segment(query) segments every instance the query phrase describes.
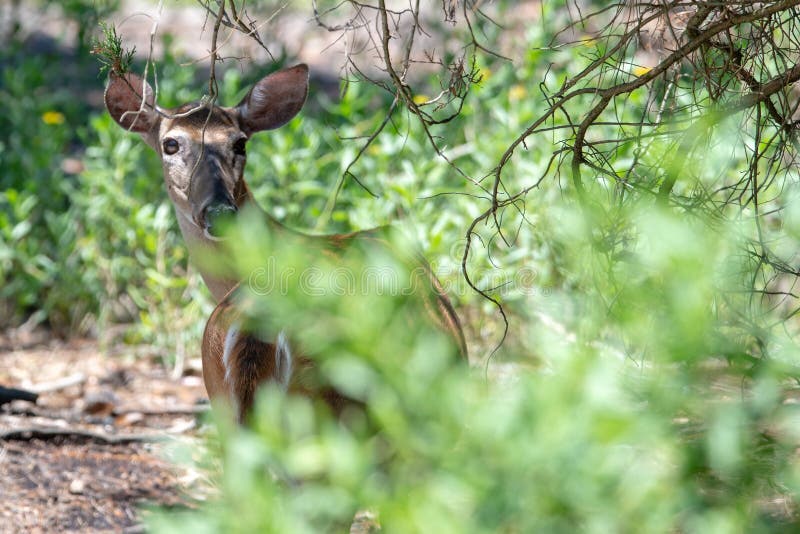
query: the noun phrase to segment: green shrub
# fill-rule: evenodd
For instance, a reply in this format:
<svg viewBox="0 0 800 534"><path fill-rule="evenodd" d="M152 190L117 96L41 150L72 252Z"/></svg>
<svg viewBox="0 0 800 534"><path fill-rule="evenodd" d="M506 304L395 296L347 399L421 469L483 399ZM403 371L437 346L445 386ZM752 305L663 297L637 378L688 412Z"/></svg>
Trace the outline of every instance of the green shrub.
<svg viewBox="0 0 800 534"><path fill-rule="evenodd" d="M0 165L5 170L0 178L0 302L11 313L3 314L2 328L30 319L45 323L62 335L89 333L103 337L109 325L134 322L126 337L130 342L153 343L159 348L192 347L197 341L211 302L197 275L187 276L186 252L165 192L158 159L138 138L122 131L105 113L92 114L64 88L64 73L50 57L26 56L19 47L9 47L2 59L14 68L4 69L0 95L5 101L14 103L0 119ZM184 80L176 74L163 84L165 97L169 97ZM62 168L66 158L78 159L84 170L68 175ZM97 79L90 82L100 89L104 81Z"/></svg>
<svg viewBox="0 0 800 534"><path fill-rule="evenodd" d="M553 296L562 308L558 320L569 320L569 335L533 320L527 326L542 358L542 369L536 372L490 367L491 378L441 362L442 347L423 331L408 333L408 323L396 320L405 302L402 297L320 296L298 290L262 296L252 308L263 324L288 329L321 352L317 361L330 382L360 394L367 404L365 419L352 416L336 422L320 404L273 390L263 391L251 429L236 429L221 421L220 450L224 461L221 500L197 513L158 515L152 525L157 532L180 531L188 524L204 532L322 532L346 530L358 509L374 511L385 532L666 532L764 532L797 527L791 508L797 490L796 405L785 402L798 371L796 347L753 365L734 351L747 346L747 338L724 335L741 310L734 301L725 307L715 306L715 294L738 291L743 280L723 273L743 275L736 252L742 229L711 230L707 223L643 205L633 206L622 224L629 230L628 257L616 264L613 279L597 269L606 260L586 236L584 225L600 226L605 220L585 220L583 213L563 206L558 232L577 291ZM265 263L272 252L284 259L283 270L295 267L292 252L256 233L257 224L243 223L248 237L263 245L239 249L243 272ZM541 297L526 300L532 307Z"/></svg>

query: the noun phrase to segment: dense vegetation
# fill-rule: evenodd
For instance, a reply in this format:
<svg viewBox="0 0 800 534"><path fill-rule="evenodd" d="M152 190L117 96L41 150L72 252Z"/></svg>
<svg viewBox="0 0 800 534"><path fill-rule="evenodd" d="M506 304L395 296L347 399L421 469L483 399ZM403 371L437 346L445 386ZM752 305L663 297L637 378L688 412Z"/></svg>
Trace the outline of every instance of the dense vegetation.
<svg viewBox="0 0 800 534"><path fill-rule="evenodd" d="M540 82L556 88L608 51L609 39L544 49L561 30L559 24L533 26L523 35L529 52L511 63L484 54L477 59L475 84L456 118L436 130L453 165L435 155L423 126L413 113L398 113L343 178L343 172L392 105L391 94L367 82L351 82L337 101L314 89L307 110L283 129L257 136L248 146L248 176L262 207L291 227L326 232L361 229L402 219L413 223L414 238L445 280L467 326L477 367L468 373L440 363L435 341L423 335L410 339L393 318L399 300L264 300L266 314L293 313L298 324L334 324L338 317L358 317L357 326L329 342L324 371L368 402L365 419L340 423L312 401L265 390L252 429L233 429L222 422L212 449L223 459L220 500L191 513L164 512L152 519L155 530L312 532L345 530L358 510L373 510L387 532L669 532L783 531L797 525L797 493L800 489L797 318L794 291L800 235L800 209L791 134L764 125L761 107L714 116L728 101L697 86L683 93L665 77L630 92L618 107L602 109L591 141L613 140L614 150L590 152L578 181L564 155L574 148L575 124L597 103L594 94L579 97L547 123L552 133L529 140L502 169L505 209L477 224L466 266L474 284L501 304L510 324L507 340L487 365L483 360L504 331L496 306L467 285L460 271L467 229L491 204L489 178L512 140L552 104L540 94ZM0 52L0 99L8 104L0 118L0 300L3 327L38 321L62 335L91 334L104 338L112 325L127 324L124 342L151 345L169 363L178 350L196 355L199 334L212 307L207 291L191 267L164 190L157 158L138 138L119 129L107 114L74 97L75 83L102 85L103 79L73 80L62 70L77 65L96 73L89 55L71 56L76 65L63 66L63 50L33 56L14 40ZM169 106L198 98L205 82L169 55L158 60L160 104ZM233 104L269 66L227 70L219 79L219 101ZM680 104L658 110L674 116L645 133L633 125L670 94ZM699 144L686 146L674 127L706 119ZM374 353L379 342L384 351L412 355L403 365ZM244 273L255 259L239 250ZM690 78L692 65L681 65L681 75ZM560 22L561 10L542 12ZM64 163L79 157L81 169Z"/></svg>

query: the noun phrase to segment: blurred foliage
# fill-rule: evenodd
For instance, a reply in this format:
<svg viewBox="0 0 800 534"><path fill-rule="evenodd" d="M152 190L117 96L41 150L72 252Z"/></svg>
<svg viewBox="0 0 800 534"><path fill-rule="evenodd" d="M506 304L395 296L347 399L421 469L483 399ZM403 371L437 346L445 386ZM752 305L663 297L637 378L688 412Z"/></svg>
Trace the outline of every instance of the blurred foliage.
<svg viewBox="0 0 800 534"><path fill-rule="evenodd" d="M337 421L314 399L286 396L275 388L263 392L252 428L238 430L221 418L217 454L223 455L222 498L199 512L157 514L150 523L155 532L324 532L345 531L358 510L373 511L385 532L783 532L798 528L793 508L798 487L797 430L797 350L793 345L755 361L751 338L730 332L729 315L743 312L736 302L713 308L714 296L721 292L737 293L744 281L737 250L741 228L719 232L646 203L631 208L623 225L638 229L629 244L629 256L615 267L614 280L598 269L606 259L595 250L586 226L604 222L560 205L560 217L541 226L565 250L563 268L574 275L575 290L553 293L551 306L571 321L568 335L533 320L526 325L541 354L538 372L511 370L490 380L443 361L436 337L421 331L410 337L406 323L399 321L404 300L353 293L343 299L301 290L263 296L254 310L263 323L279 329L283 320L325 356L318 359L332 383L347 386L365 399L367 415L347 414ZM238 231L264 246L240 249L243 273L264 264L272 250L286 263L278 272L289 272L302 249L285 250L248 219ZM783 342L777 335L769 344L778 348Z"/></svg>
<svg viewBox="0 0 800 534"><path fill-rule="evenodd" d="M800 234L799 190L774 184L762 191L785 208L761 228L745 209L729 224L699 209L660 205L647 195L626 194L600 176L584 180L591 204L581 209L564 176L551 175L537 186L557 146L536 142L509 163L503 178L511 190L534 187L500 223L514 245L507 248L490 227L481 227L468 267L477 285L500 299L512 320L509 341L487 369L463 370L444 360L436 334L410 332L400 319L403 299L315 299L297 290L285 298L258 297L254 313L264 321L289 320L315 346L328 346L319 362L329 380L363 396L367 412L337 422L317 401L263 390L252 429L231 428L222 416L214 452L223 458L220 499L192 512L164 511L151 518L156 532L321 532L346 530L357 510L374 510L385 532L777 532L798 529L798 373L797 320L778 295L751 291L760 256L752 244L756 233L778 250L797 251ZM198 336L211 309L207 292L191 268L163 187L158 158L135 136L121 131L102 110L91 110L62 84L58 58L29 55L19 43L1 49L0 97L9 104L0 118L0 293L6 327L32 318L62 332L103 334L113 323L131 323L126 340L196 354ZM433 156L418 122L401 113L350 170L378 199L342 174L390 105L386 95L369 84L353 82L338 102L313 89L308 109L283 129L256 136L248 146L248 180L263 208L292 228L330 232L348 231L404 219L411 223L411 238L432 261L477 338L493 320L493 307L466 287L459 272L465 228L484 210L485 192ZM513 67L500 61L477 64L483 78L448 129L448 156L469 175L482 176L497 163L507 146L508 132L520 132L547 104L535 89L541 79L556 85L591 59L586 47L539 48L560 26L532 25L524 37L533 46ZM645 163L671 173L690 163L700 182L738 174L743 157L735 151L688 158L654 142ZM199 98L203 85L178 57L158 61L160 104L167 107ZM220 102L233 105L269 67L246 74L230 68L220 80ZM648 95L637 90L617 113L620 121L641 114ZM640 155L632 142L616 152L619 169ZM264 254L274 246L251 223L246 230ZM239 249L243 274L264 259ZM723 129L716 130L708 146L731 144ZM84 167L76 173L64 162L78 157ZM553 127L566 127L568 119L556 114ZM782 280L790 291L796 281L788 275Z"/></svg>
<svg viewBox="0 0 800 534"><path fill-rule="evenodd" d="M89 48L92 42L92 36L96 31L98 24L104 19L119 9L120 4L120 0L60 0L56 2L52 0L46 0L44 4L57 3L63 13L66 19L76 22L77 28L77 45L79 53L85 53Z"/></svg>

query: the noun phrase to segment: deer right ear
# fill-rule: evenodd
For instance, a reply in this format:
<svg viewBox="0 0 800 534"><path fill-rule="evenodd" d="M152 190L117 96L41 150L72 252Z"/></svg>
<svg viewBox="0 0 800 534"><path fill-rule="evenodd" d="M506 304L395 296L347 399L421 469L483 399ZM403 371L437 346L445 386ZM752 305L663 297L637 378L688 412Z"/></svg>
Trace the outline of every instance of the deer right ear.
<svg viewBox="0 0 800 534"><path fill-rule="evenodd" d="M258 82L238 105L237 109L243 131L248 135L258 131L274 129L279 127L291 120L301 109L305 102L308 92L308 68L304 63L269 74Z"/></svg>
<svg viewBox="0 0 800 534"><path fill-rule="evenodd" d="M159 116L155 109L154 93L152 88L147 82L137 75L132 73L127 73L121 76L112 73L105 92L104 99L106 107L113 119L126 130L143 134L147 133L157 124ZM141 97L144 91L145 98Z"/></svg>

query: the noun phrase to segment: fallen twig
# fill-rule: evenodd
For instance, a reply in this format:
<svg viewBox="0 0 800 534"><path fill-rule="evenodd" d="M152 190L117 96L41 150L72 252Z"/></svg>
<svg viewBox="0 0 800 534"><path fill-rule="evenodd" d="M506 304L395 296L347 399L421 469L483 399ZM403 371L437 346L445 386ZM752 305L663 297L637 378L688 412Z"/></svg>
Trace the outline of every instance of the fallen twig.
<svg viewBox="0 0 800 534"><path fill-rule="evenodd" d="M124 415L134 413L142 414L146 416L159 415L191 415L209 412L212 407L208 404L203 405L191 405L175 406L159 408L160 407L140 408L132 407L120 409L115 409L113 412L114 415Z"/></svg>
<svg viewBox="0 0 800 534"><path fill-rule="evenodd" d="M84 383L88 378L82 373L75 373L71 375L52 381L32 385L28 389L33 392L38 393L44 393L56 391L64 389Z"/></svg>
<svg viewBox="0 0 800 534"><path fill-rule="evenodd" d="M48 440L59 438L77 438L96 441L107 444L126 444L131 443L164 441L169 437L165 434L127 434L113 435L89 430L64 428L31 427L0 432L0 441L27 441L35 439Z"/></svg>

